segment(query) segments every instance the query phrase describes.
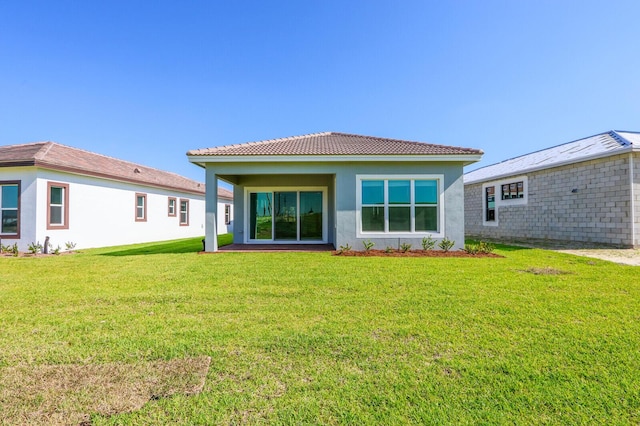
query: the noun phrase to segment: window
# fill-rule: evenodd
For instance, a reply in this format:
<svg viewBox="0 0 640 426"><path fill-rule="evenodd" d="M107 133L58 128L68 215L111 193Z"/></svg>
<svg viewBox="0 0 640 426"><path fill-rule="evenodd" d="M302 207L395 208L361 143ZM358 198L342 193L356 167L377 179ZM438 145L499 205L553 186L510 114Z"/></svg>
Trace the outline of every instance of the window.
<svg viewBox="0 0 640 426"><path fill-rule="evenodd" d="M20 230L20 213L20 181L0 181L0 235L4 238L19 238Z"/></svg>
<svg viewBox="0 0 640 426"><path fill-rule="evenodd" d="M485 187L485 221L490 222L495 220L495 186Z"/></svg>
<svg viewBox="0 0 640 426"><path fill-rule="evenodd" d="M502 194L501 199L504 200L513 199L524 198L524 182L522 181L517 182L502 184Z"/></svg>
<svg viewBox="0 0 640 426"><path fill-rule="evenodd" d="M69 229L69 211L68 207L69 193L69 185L67 184L52 182L48 182L47 187L48 198L47 201L47 230L58 229Z"/></svg>
<svg viewBox="0 0 640 426"><path fill-rule="evenodd" d="M136 201L135 210L135 222L146 222L147 218L147 198L146 194L137 193L135 197Z"/></svg>
<svg viewBox="0 0 640 426"><path fill-rule="evenodd" d="M176 202L177 202L176 198L172 197L169 197L168 200L168 216L171 217L175 217L176 215Z"/></svg>
<svg viewBox="0 0 640 426"><path fill-rule="evenodd" d="M441 232L442 206L441 197L442 193L441 182L443 177L439 176L398 176L391 178L372 176L358 176L358 208L360 212L360 226L359 231L363 234L381 233L398 235L405 234L437 234Z"/></svg>
<svg viewBox="0 0 640 426"><path fill-rule="evenodd" d="M189 224L189 200L181 199L180 202L180 225L183 226L188 226Z"/></svg>
<svg viewBox="0 0 640 426"><path fill-rule="evenodd" d="M225 218L225 224L228 225L231 223L231 205L229 204L225 204L225 212L224 210Z"/></svg>

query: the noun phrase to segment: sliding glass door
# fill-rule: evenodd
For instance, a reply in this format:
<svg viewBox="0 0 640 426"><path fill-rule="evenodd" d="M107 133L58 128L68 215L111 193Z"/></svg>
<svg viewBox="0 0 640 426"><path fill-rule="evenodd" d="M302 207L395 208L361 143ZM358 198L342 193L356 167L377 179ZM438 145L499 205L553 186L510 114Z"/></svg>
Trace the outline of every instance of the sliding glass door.
<svg viewBox="0 0 640 426"><path fill-rule="evenodd" d="M249 241L272 242L321 242L325 240L324 235L325 222L324 211L324 191L303 191L288 190L284 191L249 191Z"/></svg>

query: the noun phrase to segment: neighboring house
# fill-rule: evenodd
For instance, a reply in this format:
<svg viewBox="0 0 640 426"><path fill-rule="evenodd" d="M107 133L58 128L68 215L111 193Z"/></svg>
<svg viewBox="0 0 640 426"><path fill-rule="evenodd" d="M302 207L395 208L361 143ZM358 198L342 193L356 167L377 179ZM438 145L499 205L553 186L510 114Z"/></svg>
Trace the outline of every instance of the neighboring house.
<svg viewBox="0 0 640 426"><path fill-rule="evenodd" d="M221 234L229 233L233 232L233 192L224 188L218 187L217 211L219 211L217 225L218 233Z"/></svg>
<svg viewBox="0 0 640 426"><path fill-rule="evenodd" d="M234 185L234 243L247 244L332 244L336 247L351 245L355 250L362 250L364 241L370 240L379 248L408 243L419 249L422 238L430 235L437 240L445 238L455 241L457 249L464 245L463 188L463 166L478 161L483 153L479 150L373 137L328 132L294 137L188 151L188 160L206 169L207 196L206 201L206 251L216 251L216 217L222 214L215 200L218 178Z"/></svg>
<svg viewBox="0 0 640 426"><path fill-rule="evenodd" d="M167 172L50 142L41 142L0 147L0 212L1 218L0 237L3 245L11 245L17 242L20 250L27 250L29 244L38 242L42 245L48 235L52 246L64 249L66 242L74 242L77 248L97 247L191 237L204 235L205 201L205 189L204 184ZM223 204L231 204L229 191L224 191Z"/></svg>
<svg viewBox="0 0 640 426"><path fill-rule="evenodd" d="M469 236L503 239L543 239L635 247L640 246L640 132L610 131L501 162L465 174L465 228Z"/></svg>

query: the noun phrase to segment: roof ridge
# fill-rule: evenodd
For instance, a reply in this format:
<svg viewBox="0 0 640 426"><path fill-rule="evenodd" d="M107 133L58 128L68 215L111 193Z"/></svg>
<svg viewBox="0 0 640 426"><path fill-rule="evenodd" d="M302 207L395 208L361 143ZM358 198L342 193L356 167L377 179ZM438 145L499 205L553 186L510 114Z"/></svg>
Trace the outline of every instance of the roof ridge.
<svg viewBox="0 0 640 426"><path fill-rule="evenodd" d="M56 143L49 141L45 141L47 142L42 142L43 146L43 147L39 149L37 153L34 155L34 159L41 160L47 155L50 150L55 144Z"/></svg>
<svg viewBox="0 0 640 426"><path fill-rule="evenodd" d="M335 132L318 132L314 133L293 136L280 138L268 139L256 141L244 142L227 145L218 146L212 149L219 149L250 145L252 146L259 145L263 145L285 141L290 141L303 138L310 137L330 135ZM206 150L211 148L203 148ZM194 151L199 151L198 149Z"/></svg>
<svg viewBox="0 0 640 426"><path fill-rule="evenodd" d="M609 133L615 140L624 146L631 146L634 144L626 138L619 134L618 131L612 130ZM629 133L633 133L631 132L626 132Z"/></svg>

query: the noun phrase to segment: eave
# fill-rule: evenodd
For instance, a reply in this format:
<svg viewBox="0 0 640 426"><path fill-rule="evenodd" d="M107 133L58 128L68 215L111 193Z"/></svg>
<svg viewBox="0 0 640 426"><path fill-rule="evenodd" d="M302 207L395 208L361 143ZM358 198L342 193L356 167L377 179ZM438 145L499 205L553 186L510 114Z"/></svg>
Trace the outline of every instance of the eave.
<svg viewBox="0 0 640 426"><path fill-rule="evenodd" d="M478 161L482 158L482 154L458 154L454 155L302 155L298 156L280 155L201 155L187 155L189 161L201 167L205 168L207 163L264 163L268 162L279 163L319 163L326 162L333 163L356 162L460 162L466 165L474 163Z"/></svg>

